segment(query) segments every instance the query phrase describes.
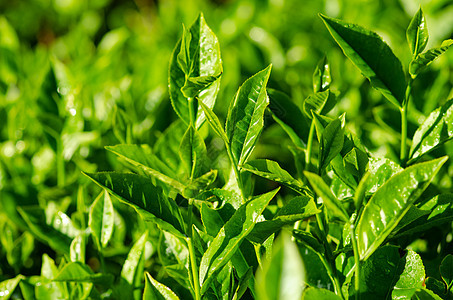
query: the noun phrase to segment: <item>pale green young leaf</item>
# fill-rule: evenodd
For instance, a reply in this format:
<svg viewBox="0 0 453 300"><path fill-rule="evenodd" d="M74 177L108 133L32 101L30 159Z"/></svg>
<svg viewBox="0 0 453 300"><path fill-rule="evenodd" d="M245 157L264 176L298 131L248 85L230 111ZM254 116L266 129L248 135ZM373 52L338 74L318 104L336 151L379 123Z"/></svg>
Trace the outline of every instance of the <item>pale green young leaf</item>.
<svg viewBox="0 0 453 300"><path fill-rule="evenodd" d="M413 79L426 67L433 61L438 57L449 49L453 44L453 39L449 39L444 41L443 41L440 47L430 49L423 53L418 54L414 60L412 60L409 66L409 72Z"/></svg>
<svg viewBox="0 0 453 300"><path fill-rule="evenodd" d="M184 227L181 213L178 207L174 201L169 199L163 194L162 189L153 185L150 179L144 176L127 173L102 172L98 173L83 173L97 184L108 191L122 202L131 206L140 214L145 221L152 221L159 225L160 228L182 238L184 237Z"/></svg>
<svg viewBox="0 0 453 300"><path fill-rule="evenodd" d="M274 243L270 260L266 260L263 264L263 268L258 270L256 276L256 283L257 299L262 300L285 300L300 299L305 286L305 268L297 247L291 239L290 234L284 231L277 239Z"/></svg>
<svg viewBox="0 0 453 300"><path fill-rule="evenodd" d="M186 98L193 98L199 95L200 92L206 89L218 79L221 75L222 74L218 74L213 76L212 75L208 76L188 77L184 85L181 89L181 90L183 94Z"/></svg>
<svg viewBox="0 0 453 300"><path fill-rule="evenodd" d="M245 81L239 89L229 107L226 125L226 133L230 144L230 148L234 159L237 165L241 165L245 163L253 150L260 134L263 128L264 123L263 116L269 101L266 91L266 86L270 75L271 65L259 72Z"/></svg>
<svg viewBox="0 0 453 300"><path fill-rule="evenodd" d="M310 119L312 118L312 111L318 114L323 115L327 114L336 104L336 96L329 90L324 90L326 91L317 92L307 97L304 102L303 107L305 115Z"/></svg>
<svg viewBox="0 0 453 300"><path fill-rule="evenodd" d="M207 120L211 127L218 136L221 137L225 144L225 145L229 145L229 140L217 116L212 110L212 109L207 106L203 103L199 102L200 106L203 110L205 114Z"/></svg>
<svg viewBox="0 0 453 300"><path fill-rule="evenodd" d="M308 172L304 172L304 174L310 183L317 195L322 198L323 202L327 209L328 209L329 213L339 218L345 222L349 222L349 216L346 211L342 203L335 197L330 189L321 177L313 173Z"/></svg>
<svg viewBox="0 0 453 300"><path fill-rule="evenodd" d="M10 299L14 291L20 282L22 280L26 278L22 275L19 275L14 278L10 279L0 282L0 300L5 300Z"/></svg>
<svg viewBox="0 0 453 300"><path fill-rule="evenodd" d="M212 170L208 172L193 180L193 181L186 185L182 193L182 196L186 198L186 199L195 198L201 193L203 192L216 180L218 171L216 170Z"/></svg>
<svg viewBox="0 0 453 300"><path fill-rule="evenodd" d="M440 297L432 291L428 289L422 288L416 290L411 299L414 300L442 300L442 298Z"/></svg>
<svg viewBox="0 0 453 300"><path fill-rule="evenodd" d="M414 57L423 51L426 46L428 42L429 35L428 34L428 30L425 18L421 7L419 9L412 19L407 29L406 34L408 44L411 51Z"/></svg>
<svg viewBox="0 0 453 300"><path fill-rule="evenodd" d="M217 272L225 265L236 252L244 239L252 230L270 200L271 200L279 190L277 189L273 191L253 198L242 205L221 229L209 246L202 258L199 271L200 284L202 284L202 293L207 291L213 276Z"/></svg>
<svg viewBox="0 0 453 300"><path fill-rule="evenodd" d="M186 125L190 124L189 103L181 90L185 86L187 77L214 76L219 76L216 80L199 92L197 99L211 109L213 108L220 85L220 74L222 73L222 67L219 43L215 35L208 26L202 13L196 20L186 32L183 37L177 44L170 59L169 76L169 89L172 106L180 118ZM205 119L204 113L201 109L197 109L196 126L197 130L202 125ZM186 37L190 35L190 40ZM185 52L180 50L185 48Z"/></svg>
<svg viewBox="0 0 453 300"><path fill-rule="evenodd" d="M102 285L107 286L111 286L113 282L113 275L109 274L95 273L86 265L80 262L70 262L63 267L60 271L53 279L53 281L69 282L90 283Z"/></svg>
<svg viewBox="0 0 453 300"><path fill-rule="evenodd" d="M114 226L114 209L111 201L110 196L107 191L103 191L95 200L91 207L88 224L91 232L94 238L96 244L99 250L100 250L106 247L112 235Z"/></svg>
<svg viewBox="0 0 453 300"><path fill-rule="evenodd" d="M283 184L287 186L297 192L301 194L305 194L307 192L307 188L301 181L297 180L290 175L287 171L281 168L277 162L271 160L265 159L256 159L249 162L243 166L243 170L247 171L264 178Z"/></svg>
<svg viewBox="0 0 453 300"><path fill-rule="evenodd" d="M321 300L319 299L328 300L341 300L342 298L331 291L326 289L318 288L314 287L310 287L310 288L305 289L304 294L303 292L302 300Z"/></svg>
<svg viewBox="0 0 453 300"><path fill-rule="evenodd" d="M179 300L180 298L168 287L154 279L147 271L145 274L145 286L143 296L143 300Z"/></svg>
<svg viewBox="0 0 453 300"><path fill-rule="evenodd" d="M124 287L128 292L131 292L142 283L144 269L145 253L145 246L147 241L148 235L147 230L134 244L129 252L125 261L122 267L121 274L122 283L120 285Z"/></svg>
<svg viewBox="0 0 453 300"><path fill-rule="evenodd" d="M380 91L390 102L398 107L402 107L405 100L406 81L402 66L400 61L393 53L389 46L375 33L357 25L348 23L322 15L320 15L330 33L341 48L346 56L359 68L363 75L369 79L372 86Z"/></svg>
<svg viewBox="0 0 453 300"><path fill-rule="evenodd" d="M359 252L361 260L365 260L381 245L409 209L411 204L413 204L428 186L441 167L449 157L443 157L434 160L414 165L393 176L382 185L374 194L365 207L360 217L357 222L356 232Z"/></svg>
<svg viewBox="0 0 453 300"><path fill-rule="evenodd" d="M191 179L199 177L204 172L207 156L207 152L206 147L204 141L200 136L196 130L190 125L184 135L180 145L179 152L181 159L184 164L186 169L186 173Z"/></svg>
<svg viewBox="0 0 453 300"><path fill-rule="evenodd" d="M431 113L417 130L414 135L410 152L410 163L416 160L423 155L433 150L437 147L452 139L453 139L453 98Z"/></svg>
<svg viewBox="0 0 453 300"><path fill-rule="evenodd" d="M324 56L318 63L313 74L313 89L315 94L321 92L325 91L329 88L332 81L330 69L330 65L329 64L326 56Z"/></svg>
<svg viewBox="0 0 453 300"><path fill-rule="evenodd" d="M73 262L78 262L85 263L86 249L86 242L83 233L81 233L72 240L70 247L70 260Z"/></svg>

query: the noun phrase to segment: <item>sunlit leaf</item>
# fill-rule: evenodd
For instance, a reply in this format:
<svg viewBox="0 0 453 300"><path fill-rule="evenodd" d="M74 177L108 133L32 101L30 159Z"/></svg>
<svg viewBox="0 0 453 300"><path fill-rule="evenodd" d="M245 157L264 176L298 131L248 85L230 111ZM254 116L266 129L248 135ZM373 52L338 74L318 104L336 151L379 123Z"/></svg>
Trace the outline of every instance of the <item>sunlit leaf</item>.
<svg viewBox="0 0 453 300"><path fill-rule="evenodd" d="M103 197L101 193L96 199L92 205L90 212L89 219L89 226L92 234L99 249L105 248L107 245L112 235L114 226L114 211L112 203L109 194L105 191Z"/></svg>
<svg viewBox="0 0 453 300"><path fill-rule="evenodd" d="M146 277L145 282L145 287L143 297L144 300L158 300L162 299L169 300L179 300L180 298L168 287L161 283L160 283L153 278L148 272L145 273Z"/></svg>
<svg viewBox="0 0 453 300"><path fill-rule="evenodd" d="M423 12L421 8L419 9L412 19L407 29L406 34L407 39L411 53L415 56L422 52L427 45L429 36L426 21Z"/></svg>
<svg viewBox="0 0 453 300"><path fill-rule="evenodd" d="M443 41L440 47L430 49L423 53L418 54L414 60L412 60L409 66L409 72L413 79L426 67L433 61L442 54L450 48L453 44L453 39L449 39L444 41Z"/></svg>

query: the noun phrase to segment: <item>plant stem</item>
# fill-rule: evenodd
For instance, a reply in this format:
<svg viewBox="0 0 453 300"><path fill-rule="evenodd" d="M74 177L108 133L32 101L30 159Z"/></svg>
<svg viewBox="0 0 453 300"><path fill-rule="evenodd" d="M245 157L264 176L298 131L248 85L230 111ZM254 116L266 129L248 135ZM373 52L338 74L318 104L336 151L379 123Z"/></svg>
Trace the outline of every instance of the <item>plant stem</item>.
<svg viewBox="0 0 453 300"><path fill-rule="evenodd" d="M198 268L196 263L194 246L193 245L191 238L186 238L188 246L190 259L192 274L193 282L195 297L196 300L201 300L200 287L198 272Z"/></svg>
<svg viewBox="0 0 453 300"><path fill-rule="evenodd" d="M311 161L312 147L315 130L315 125L313 120L312 120L309 133L307 144L305 161L306 167L305 165L305 170L310 171L311 167Z"/></svg>
<svg viewBox="0 0 453 300"><path fill-rule="evenodd" d="M350 230L350 234L353 247L354 258L355 262L355 291L356 289L355 299L358 300L360 297L359 293L360 289L360 259L358 249L357 242L354 229L354 225L353 224L349 224Z"/></svg>
<svg viewBox="0 0 453 300"><path fill-rule="evenodd" d="M411 91L413 79L411 78L408 83L406 91L405 100L403 103L403 105L400 109L401 115L401 137L400 156L401 166L404 167L406 166L407 158L407 125L407 111L408 105L410 98Z"/></svg>

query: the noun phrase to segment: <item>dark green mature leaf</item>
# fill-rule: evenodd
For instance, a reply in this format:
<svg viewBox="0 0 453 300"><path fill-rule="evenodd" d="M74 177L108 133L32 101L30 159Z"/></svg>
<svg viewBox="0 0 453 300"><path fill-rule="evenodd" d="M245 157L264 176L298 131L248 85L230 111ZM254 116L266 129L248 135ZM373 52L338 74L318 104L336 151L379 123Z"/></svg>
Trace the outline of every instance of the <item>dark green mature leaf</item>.
<svg viewBox="0 0 453 300"><path fill-rule="evenodd" d="M375 33L367 30L360 26L348 23L335 19L320 15L330 33L342 49L345 55L359 68L363 75L369 79L372 86L379 90L390 102L401 108L405 99L406 82L401 63L393 53L389 46Z"/></svg>
<svg viewBox="0 0 453 300"><path fill-rule="evenodd" d="M313 199L307 196L299 196L290 200L290 202L281 208L274 217L270 220L263 221L256 224L252 231L247 237L248 240L261 244L270 236L282 228L286 225L294 224L294 222L310 217L320 212L313 200Z"/></svg>
<svg viewBox="0 0 453 300"><path fill-rule="evenodd" d="M270 200L271 200L279 190L277 189L273 191L253 198L242 205L221 229L204 254L201 261L199 273L200 282L202 285L202 293L207 291L213 275L225 265L235 253L244 239L252 230Z"/></svg>
<svg viewBox="0 0 453 300"><path fill-rule="evenodd" d="M413 161L432 150L450 140L453 139L453 99L449 99L445 104L438 108L429 115L421 126L417 130L414 135L409 157L412 159L409 162Z"/></svg>
<svg viewBox="0 0 453 300"><path fill-rule="evenodd" d="M89 223L88 223L98 249L101 249L106 247L112 235L114 226L114 209L109 195L106 190L103 197L103 192L98 196L94 202L91 208L89 218Z"/></svg>
<svg viewBox="0 0 453 300"><path fill-rule="evenodd" d="M324 170L331 160L340 153L343 147L344 139L344 129L341 123L341 119L335 119L329 124L325 128L322 134L320 144L320 150L319 169Z"/></svg>
<svg viewBox="0 0 453 300"><path fill-rule="evenodd" d="M155 187L148 178L136 174L108 172L102 172L98 173L83 173L86 175L101 187L107 189L111 194L115 196L121 201L131 206L142 216L145 221L152 221L159 225L162 229L180 237L184 238L184 230L182 217L179 209L175 202L167 198L159 187Z"/></svg>
<svg viewBox="0 0 453 300"><path fill-rule="evenodd" d="M189 175L191 179L199 177L203 172L205 168L204 164L206 163L207 153L205 144L203 139L199 135L197 131L190 125L183 137L180 146L179 151L182 162L186 165L186 174L190 174Z"/></svg>
<svg viewBox="0 0 453 300"><path fill-rule="evenodd" d="M305 269L297 247L291 239L289 232L283 232L274 243L270 260L266 260L263 264L263 268L258 270L256 276L256 283L257 299L268 300L280 299L285 300L296 299L300 299L305 286Z"/></svg>
<svg viewBox="0 0 453 300"><path fill-rule="evenodd" d="M288 135L296 146L301 148L305 148L305 146L309 132L309 127L300 109L285 93L269 88L267 90L269 97L269 108L272 114L273 119L279 124Z"/></svg>
<svg viewBox="0 0 453 300"><path fill-rule="evenodd" d="M442 278L446 285L448 290L450 289L453 283L453 255L449 254L442 260L442 262L439 268L440 273Z"/></svg>
<svg viewBox="0 0 453 300"><path fill-rule="evenodd" d="M145 287L143 297L144 300L179 300L179 297L168 287L154 279L148 272L145 273L146 277L145 282Z"/></svg>
<svg viewBox="0 0 453 300"><path fill-rule="evenodd" d="M393 246L385 246L380 248L362 265L360 275L360 287L359 294L361 299L387 299L391 296L392 299L410 299L417 289L422 288L425 276L425 272L422 260L418 254L411 250L407 250L407 254L401 257L399 249ZM356 294L353 286L351 284L350 291L350 297Z"/></svg>
<svg viewBox="0 0 453 300"><path fill-rule="evenodd" d="M330 70L330 66L329 64L326 56L324 56L318 63L313 74L313 87L314 93L322 92L328 90L332 81Z"/></svg>
<svg viewBox="0 0 453 300"><path fill-rule="evenodd" d="M409 66L409 72L413 79L426 67L439 56L449 49L453 44L453 39L449 39L444 41L443 41L440 47L430 49L423 53L418 54L414 60L412 60Z"/></svg>
<svg viewBox="0 0 453 300"><path fill-rule="evenodd" d="M263 159L257 159L249 162L243 166L243 169L256 175L285 185L297 192L304 195L308 188L301 182L295 179L285 170L281 168L277 162L271 160Z"/></svg>
<svg viewBox="0 0 453 300"><path fill-rule="evenodd" d="M304 174L308 180L318 196L322 198L324 204L329 211L329 213L339 218L345 222L349 222L349 216L346 211L341 202L335 197L330 189L321 177L313 173L308 172L304 172Z"/></svg>
<svg viewBox="0 0 453 300"><path fill-rule="evenodd" d="M429 36L426 21L422 10L420 6L420 8L412 19L407 29L406 34L407 40L411 51L414 57L423 51L427 44Z"/></svg>
<svg viewBox="0 0 453 300"><path fill-rule="evenodd" d="M307 97L304 102L303 107L306 116L310 119L312 118L312 111L316 112L317 114L324 115L328 113L336 104L336 96L330 90L326 90L321 92L317 92Z"/></svg>
<svg viewBox="0 0 453 300"><path fill-rule="evenodd" d="M425 286L427 290L430 290L430 292L433 292L438 295L443 296L448 299L448 297L451 297L452 295L451 291L447 292L446 286L444 282L432 277L427 277L425 280ZM433 299L435 298L431 298L429 299Z"/></svg>
<svg viewBox="0 0 453 300"><path fill-rule="evenodd" d="M27 225L31 233L37 238L50 246L54 250L65 254L69 254L70 245L72 240L70 237L58 230L51 226L47 224L46 219L45 212L41 208L32 206L33 207L18 207L17 209L20 214Z"/></svg>
<svg viewBox="0 0 453 300"><path fill-rule="evenodd" d="M64 266L54 279L52 280L55 281L84 282L89 283L98 284L106 286L111 286L114 278L111 274L94 273L88 266L80 262L71 262Z"/></svg>
<svg viewBox="0 0 453 300"><path fill-rule="evenodd" d="M305 290L302 297L302 300L321 300L319 299L328 300L341 300L342 298L331 291L324 289L323 289L311 287Z"/></svg>
<svg viewBox="0 0 453 300"><path fill-rule="evenodd" d="M271 65L259 72L245 81L239 89L230 105L226 123L226 133L229 141L232 154L237 165L241 165L246 162L253 149L263 128L264 122L263 118L265 109L269 102L266 90L266 86L270 75Z"/></svg>
<svg viewBox="0 0 453 300"><path fill-rule="evenodd" d="M318 254L322 254L325 252L325 248L323 244L311 233L306 231L295 229L297 230L293 230L293 235L297 242L312 250L313 252Z"/></svg>
<svg viewBox="0 0 453 300"><path fill-rule="evenodd" d="M19 275L14 278L10 279L0 282L0 298L1 300L5 300L9 299L12 295L12 294L21 280L25 279L24 275Z"/></svg>
<svg viewBox="0 0 453 300"><path fill-rule="evenodd" d="M434 160L414 165L393 176L381 186L367 203L357 223L356 232L358 239L358 248L361 260L368 258L384 241L409 209L411 204L413 204L428 186L441 167L449 157L443 157Z"/></svg>
<svg viewBox="0 0 453 300"><path fill-rule="evenodd" d="M106 146L105 148L119 156L124 158L130 163L143 169L147 173L159 180L165 183L174 188L180 192L184 191L184 186L177 178L176 180L176 175L172 174L172 177L169 176L156 169L160 167L164 170L168 170L165 164L152 154L151 150L145 146L134 145L129 143L128 145L124 145ZM174 173L172 172L166 172L168 173Z"/></svg>
<svg viewBox="0 0 453 300"><path fill-rule="evenodd" d="M178 115L187 125L190 124L189 103L181 90L186 84L188 78L192 77L209 76L219 76L222 72L220 49L217 38L206 23L202 14L200 14L197 19L185 33L183 37L177 44L170 59L169 78L169 88L170 96L173 107ZM220 79L216 79L199 93L197 99L212 109L220 86ZM197 111L196 128L199 128L203 123L205 119L203 112L199 108Z"/></svg>

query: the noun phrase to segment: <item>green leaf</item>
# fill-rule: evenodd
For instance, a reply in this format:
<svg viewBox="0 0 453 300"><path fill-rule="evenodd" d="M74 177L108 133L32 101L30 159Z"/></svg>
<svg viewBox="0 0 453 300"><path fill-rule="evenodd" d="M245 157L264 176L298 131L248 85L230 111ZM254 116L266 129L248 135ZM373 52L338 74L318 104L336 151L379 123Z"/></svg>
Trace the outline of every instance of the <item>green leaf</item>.
<svg viewBox="0 0 453 300"><path fill-rule="evenodd" d="M179 300L179 297L168 287L161 283L160 283L153 278L147 271L145 274L146 275L145 286L143 297L144 300L159 300L163 299L168 300Z"/></svg>
<svg viewBox="0 0 453 300"><path fill-rule="evenodd" d="M200 92L206 89L218 79L221 75L222 74L218 74L214 76L207 76L189 77L185 83L181 90L183 94L186 98L193 98L199 95Z"/></svg>
<svg viewBox="0 0 453 300"><path fill-rule="evenodd" d="M136 145L129 145L125 145L105 146L106 149L125 159L130 163L143 169L146 173L176 189L178 192L182 192L184 189L184 185L177 179L175 174L171 177L158 170L161 165L162 169L166 169L165 164L152 154L150 149L143 145L142 146Z"/></svg>
<svg viewBox="0 0 453 300"><path fill-rule="evenodd" d="M70 246L70 260L73 262L78 262L85 263L86 249L86 245L85 238L83 234L80 234L74 238Z"/></svg>
<svg viewBox="0 0 453 300"><path fill-rule="evenodd" d="M149 221L156 222L160 228L184 239L184 228L181 213L178 207L174 201L167 198L159 187L155 187L148 178L136 174L108 172L101 172L99 173L83 173L97 184L108 191L122 202L131 206L142 216L145 221Z"/></svg>
<svg viewBox="0 0 453 300"><path fill-rule="evenodd" d="M437 147L452 139L453 139L453 98L431 113L417 130L414 135L409 157L412 159L409 162L412 162L423 155L433 150Z"/></svg>
<svg viewBox="0 0 453 300"><path fill-rule="evenodd" d="M239 89L229 107L226 125L226 133L230 143L230 147L235 163L240 166L245 163L253 150L260 134L263 128L264 122L263 118L265 109L269 102L266 90L266 86L270 75L271 65L259 72L245 81Z"/></svg>
<svg viewBox="0 0 453 300"><path fill-rule="evenodd" d="M211 127L218 136L221 137L225 144L225 145L229 145L229 140L217 116L209 107L204 104L205 103L199 102L200 106L203 110L205 114L207 120Z"/></svg>
<svg viewBox="0 0 453 300"><path fill-rule="evenodd" d="M442 298L437 295L432 291L427 289L418 289L414 294L411 299L414 300L442 300Z"/></svg>
<svg viewBox="0 0 453 300"><path fill-rule="evenodd" d="M427 44L429 36L426 22L421 6L412 19L407 29L406 34L408 44L411 51L414 57L423 51Z"/></svg>
<svg viewBox="0 0 453 300"><path fill-rule="evenodd" d="M367 181L367 192L373 194L390 178L394 175L404 170L403 168L391 160L386 158L382 158L370 157L369 160L368 168L370 175Z"/></svg>
<svg viewBox="0 0 453 300"><path fill-rule="evenodd" d="M330 214L331 214L339 218L345 222L349 222L349 216L346 211L341 202L335 197L330 189L321 177L313 173L308 172L304 172L304 174L308 180L318 196L321 197L324 204L328 210Z"/></svg>
<svg viewBox="0 0 453 300"><path fill-rule="evenodd" d="M435 292L433 293L442 296L451 297L452 293L449 290L447 294L447 292L445 283L436 279L432 277L427 277L425 280L425 286L427 290L430 290L430 292ZM434 298L437 299L442 299L440 298ZM433 298L428 298L431 299L435 299Z"/></svg>
<svg viewBox="0 0 453 300"><path fill-rule="evenodd" d="M453 283L453 255L449 254L442 260L442 262L439 268L440 273L442 278L446 285L448 290L450 289Z"/></svg>
<svg viewBox="0 0 453 300"><path fill-rule="evenodd" d="M66 265L63 268L52 281L59 281L87 283L100 284L98 285L111 286L113 283L113 276L110 274L95 273L86 265L80 262L71 262Z"/></svg>
<svg viewBox="0 0 453 300"><path fill-rule="evenodd" d="M291 239L289 232L283 232L274 243L270 260L266 260L263 264L263 268L257 271L256 280L257 299L264 300L278 299L285 300L300 299L305 286L305 269L297 247Z"/></svg>
<svg viewBox="0 0 453 300"><path fill-rule="evenodd" d="M302 300L321 300L319 299L328 300L341 300L342 298L331 291L324 289L323 289L311 287L305 290L302 297Z"/></svg>
<svg viewBox="0 0 453 300"><path fill-rule="evenodd" d="M317 92L307 97L304 102L303 107L305 115L310 119L312 119L312 110L318 114L325 115L335 106L336 102L336 96L330 90L326 90L321 92Z"/></svg>
<svg viewBox="0 0 453 300"><path fill-rule="evenodd" d="M181 141L179 151L181 159L184 164L186 168L186 172L190 177L190 179L196 178L200 176L203 172L205 168L204 164L206 163L207 155L206 147L204 141L193 127L189 126Z"/></svg>
<svg viewBox="0 0 453 300"><path fill-rule="evenodd" d="M315 237L314 237L312 233L306 231L300 230L295 229L294 231L293 229L293 235L297 242L303 245L319 255L319 254L323 254L325 252L325 248L323 244Z"/></svg>
<svg viewBox="0 0 453 300"><path fill-rule="evenodd" d="M54 250L65 254L69 254L70 245L72 240L70 237L58 230L53 227L48 225L46 221L46 217L44 211L38 207L30 206L32 207L17 207L18 211L27 225L31 233L37 238L50 246Z"/></svg>
<svg viewBox="0 0 453 300"><path fill-rule="evenodd" d="M326 126L322 134L320 145L320 149L319 170L324 170L333 158L338 155L341 151L343 147L344 139L344 129L341 123L341 119L334 119L330 124Z"/></svg>
<svg viewBox="0 0 453 300"><path fill-rule="evenodd" d="M212 170L197 178L190 183L186 185L184 189L182 194L186 199L195 198L201 193L203 192L216 180L217 176L217 170Z"/></svg>
<svg viewBox="0 0 453 300"><path fill-rule="evenodd" d="M104 193L104 197L102 197L102 193L98 196L92 205L89 216L89 223L88 223L98 249L101 249L106 247L112 235L114 226L114 209L109 195L106 190Z"/></svg>
<svg viewBox="0 0 453 300"><path fill-rule="evenodd" d="M198 93L198 102L202 102L212 110L220 85L220 75L222 72L222 68L219 43L216 36L207 25L201 13L189 29L185 31L182 38L177 44L170 59L169 76L169 89L172 106L182 121L188 125L190 124L189 105L188 99L184 95L181 89L185 86L188 78L192 77L209 76L219 77L214 81L203 89L203 91ZM203 123L205 119L204 114L201 109L197 109L196 128L199 128Z"/></svg>
<svg viewBox="0 0 453 300"><path fill-rule="evenodd" d="M243 166L243 170L247 171L264 178L283 184L297 192L304 195L307 191L307 187L301 182L295 179L285 170L281 168L277 162L271 160L263 159L257 159L249 162Z"/></svg>
<svg viewBox="0 0 453 300"><path fill-rule="evenodd" d="M282 228L286 225L294 224L295 222L309 217L321 212L317 208L312 198L305 196L298 196L290 200L289 203L282 207L272 219L260 222L256 224L252 231L247 237L248 240L261 244L270 236Z"/></svg>
<svg viewBox="0 0 453 300"><path fill-rule="evenodd" d="M138 240L132 247L128 254L121 271L121 280L122 278L119 288L125 289L119 292L123 295L130 295L136 288L142 284L145 258L145 247L148 236L147 230Z"/></svg>
<svg viewBox="0 0 453 300"><path fill-rule="evenodd" d="M425 272L422 260L418 254L411 250L407 250L407 254L401 257L399 248L392 246L385 246L380 248L363 263L360 274L360 287L359 294L361 299L388 299L391 294L391 299L410 299L417 289L422 288L425 276ZM353 298L356 293L352 284L349 290L349 296ZM350 282L354 282L353 278Z"/></svg>
<svg viewBox="0 0 453 300"><path fill-rule="evenodd" d="M309 127L305 117L298 106L284 93L270 88L267 89L269 100L269 105L268 107L272 114L273 119L277 122L288 135L296 146L304 149L305 147L309 133Z"/></svg>
<svg viewBox="0 0 453 300"><path fill-rule="evenodd" d="M321 92L328 90L332 81L330 70L330 67L326 56L324 56L318 63L313 74L313 89L315 94Z"/></svg>
<svg viewBox="0 0 453 300"><path fill-rule="evenodd" d="M9 299L14 291L21 280L25 279L24 275L19 275L14 278L10 279L0 282L0 300L5 300Z"/></svg>
<svg viewBox="0 0 453 300"><path fill-rule="evenodd" d="M202 285L202 294L208 290L210 282L214 274L222 268L230 259L235 253L244 239L252 230L270 200L274 197L278 190L279 189L253 198L242 205L221 229L209 246L207 250L204 254L201 261L199 273L200 282Z"/></svg>
<svg viewBox="0 0 453 300"><path fill-rule="evenodd" d="M350 24L339 20L320 15L330 33L341 48L346 56L359 68L363 75L369 79L372 86L379 90L390 102L399 107L402 107L405 100L406 81L401 63L393 53L389 46L375 33L367 30L360 26L354 24Z"/></svg>
<svg viewBox="0 0 453 300"><path fill-rule="evenodd" d="M409 72L414 79L425 68L433 61L438 57L449 49L453 44L453 39L449 39L444 41L443 41L440 47L430 49L423 53L418 54L414 60L412 60L409 66Z"/></svg>
<svg viewBox="0 0 453 300"><path fill-rule="evenodd" d="M449 157L443 157L434 160L414 165L407 168L403 171L393 176L381 186L367 203L357 223L356 232L358 239L358 248L361 260L368 258L384 241L409 209L411 204L413 204L428 186L441 167Z"/></svg>

